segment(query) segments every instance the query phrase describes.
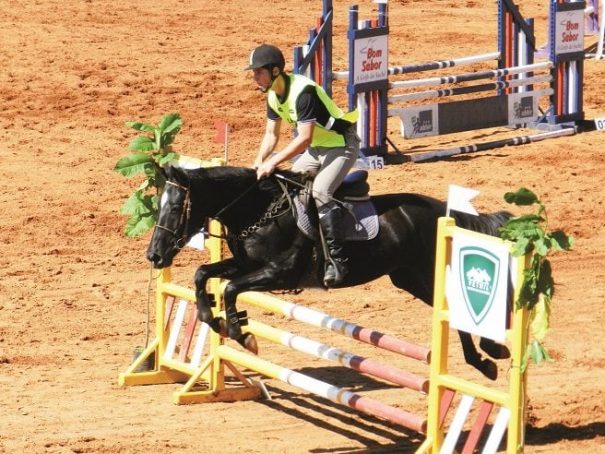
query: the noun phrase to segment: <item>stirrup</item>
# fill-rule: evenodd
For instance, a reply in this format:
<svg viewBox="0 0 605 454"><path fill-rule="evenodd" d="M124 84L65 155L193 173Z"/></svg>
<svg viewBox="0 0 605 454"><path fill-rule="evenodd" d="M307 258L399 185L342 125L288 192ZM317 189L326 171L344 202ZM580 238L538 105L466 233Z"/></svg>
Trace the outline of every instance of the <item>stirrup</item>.
<svg viewBox="0 0 605 454"><path fill-rule="evenodd" d="M325 274L324 272L323 282L326 287L332 287L341 284L344 280L348 272L346 265L343 263L339 263L332 259L327 263Z"/></svg>

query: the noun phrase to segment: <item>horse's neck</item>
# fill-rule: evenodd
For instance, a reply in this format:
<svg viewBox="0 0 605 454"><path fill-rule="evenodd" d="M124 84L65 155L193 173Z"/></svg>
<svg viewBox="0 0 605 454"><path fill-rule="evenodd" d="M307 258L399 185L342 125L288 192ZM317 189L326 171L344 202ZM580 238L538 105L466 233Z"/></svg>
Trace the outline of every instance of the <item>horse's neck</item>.
<svg viewBox="0 0 605 454"><path fill-rule="evenodd" d="M266 193L260 190L255 180L250 180L247 178L237 178L232 180L223 180L217 181L212 191L215 195L212 210L211 217L218 217L225 226L230 230L245 228L257 221L265 212L270 202L270 197L268 198Z"/></svg>

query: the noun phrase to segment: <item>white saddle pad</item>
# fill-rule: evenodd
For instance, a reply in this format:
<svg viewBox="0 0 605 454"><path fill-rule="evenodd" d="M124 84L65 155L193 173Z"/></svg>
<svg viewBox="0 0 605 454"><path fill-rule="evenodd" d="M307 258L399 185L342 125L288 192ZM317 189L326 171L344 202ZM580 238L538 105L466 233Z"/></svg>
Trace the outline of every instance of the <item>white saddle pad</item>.
<svg viewBox="0 0 605 454"><path fill-rule="evenodd" d="M369 200L360 202L346 203L349 208L346 212L344 221L345 227L345 241L365 241L373 239L377 236L379 229L378 217L372 203ZM319 232L313 225L303 204L298 197L294 197L294 202L297 213L297 225L305 235L314 240L319 239Z"/></svg>

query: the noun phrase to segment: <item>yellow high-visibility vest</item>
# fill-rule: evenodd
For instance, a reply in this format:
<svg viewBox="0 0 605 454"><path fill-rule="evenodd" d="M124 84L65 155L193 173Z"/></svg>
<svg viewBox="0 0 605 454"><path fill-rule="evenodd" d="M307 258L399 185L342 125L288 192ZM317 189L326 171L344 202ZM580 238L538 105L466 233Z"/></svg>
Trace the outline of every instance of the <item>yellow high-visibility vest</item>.
<svg viewBox="0 0 605 454"><path fill-rule="evenodd" d="M345 114L327 94L322 87L310 79L304 76L296 74L291 74L284 76L289 78L290 83L288 96L282 104L276 93L271 89L268 94L268 101L269 105L279 116L283 120L295 127L298 120L298 114L296 110L296 101L301 92L308 86L314 86L319 98L331 115L327 125L322 125L316 122L313 132L311 147L341 147L345 145L344 137L336 132L329 129L333 123L335 119L343 119L355 124L357 120L358 114L357 110Z"/></svg>

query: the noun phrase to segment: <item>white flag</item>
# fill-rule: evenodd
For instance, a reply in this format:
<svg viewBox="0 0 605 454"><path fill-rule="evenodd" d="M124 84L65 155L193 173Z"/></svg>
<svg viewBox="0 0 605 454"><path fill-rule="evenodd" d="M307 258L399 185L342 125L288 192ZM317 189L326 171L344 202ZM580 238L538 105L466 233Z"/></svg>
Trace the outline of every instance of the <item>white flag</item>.
<svg viewBox="0 0 605 454"><path fill-rule="evenodd" d="M192 236L192 237L188 243L187 242L187 246L191 247L198 250L203 251L205 247L205 236L204 232L199 232Z"/></svg>
<svg viewBox="0 0 605 454"><path fill-rule="evenodd" d="M447 212L446 216L449 216L450 210L453 210L470 214L478 215L478 213L470 202L475 196L479 194L479 191L455 185L449 185L447 208Z"/></svg>

